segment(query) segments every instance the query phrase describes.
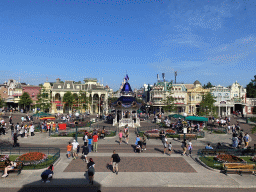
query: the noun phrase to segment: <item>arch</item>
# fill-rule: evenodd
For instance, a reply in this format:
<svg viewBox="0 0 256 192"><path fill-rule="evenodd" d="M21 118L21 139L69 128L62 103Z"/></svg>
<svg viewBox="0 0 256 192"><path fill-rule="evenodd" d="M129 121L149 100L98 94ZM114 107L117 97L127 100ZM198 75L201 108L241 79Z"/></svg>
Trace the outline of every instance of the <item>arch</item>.
<svg viewBox="0 0 256 192"><path fill-rule="evenodd" d="M57 101L61 101L61 97L59 93L56 93L54 97L54 100Z"/></svg>

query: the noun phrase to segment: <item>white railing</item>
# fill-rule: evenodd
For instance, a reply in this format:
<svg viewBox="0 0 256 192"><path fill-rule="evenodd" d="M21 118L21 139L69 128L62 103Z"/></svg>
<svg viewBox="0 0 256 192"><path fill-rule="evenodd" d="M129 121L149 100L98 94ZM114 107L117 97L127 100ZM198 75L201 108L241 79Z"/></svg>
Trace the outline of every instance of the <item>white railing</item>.
<svg viewBox="0 0 256 192"><path fill-rule="evenodd" d="M134 121L130 118L124 118L120 120L119 121L119 127L120 127L124 126L128 124L129 127L134 127Z"/></svg>
<svg viewBox="0 0 256 192"><path fill-rule="evenodd" d="M114 118L113 121L113 125L114 127L117 123L117 118Z"/></svg>

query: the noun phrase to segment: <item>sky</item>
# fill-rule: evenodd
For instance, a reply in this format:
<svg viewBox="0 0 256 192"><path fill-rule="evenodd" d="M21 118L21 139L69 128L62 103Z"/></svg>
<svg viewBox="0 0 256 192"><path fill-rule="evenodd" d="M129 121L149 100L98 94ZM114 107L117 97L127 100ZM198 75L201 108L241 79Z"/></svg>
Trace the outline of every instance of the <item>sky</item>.
<svg viewBox="0 0 256 192"><path fill-rule="evenodd" d="M122 1L108 0L0 0L0 83L12 78L30 84L37 85L46 81L55 82L58 77L63 81L68 80L81 81L85 78L96 78L105 85L109 85L114 91L118 89L127 72L132 89L139 88L144 84L154 84L157 80L157 73L162 80L162 73L165 73L165 80L174 80L174 71L177 71L177 82L186 83L192 83L196 80L200 81L202 85L210 82L214 85L228 86L236 81L245 87L256 74L255 54L256 48L256 0L250 0L168 0L126 0Z"/></svg>

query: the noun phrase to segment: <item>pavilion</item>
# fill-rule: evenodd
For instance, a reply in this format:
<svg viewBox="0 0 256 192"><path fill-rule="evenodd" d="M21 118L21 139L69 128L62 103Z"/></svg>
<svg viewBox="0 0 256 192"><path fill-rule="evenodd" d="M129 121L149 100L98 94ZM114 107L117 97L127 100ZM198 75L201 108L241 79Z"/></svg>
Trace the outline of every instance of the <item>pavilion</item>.
<svg viewBox="0 0 256 192"><path fill-rule="evenodd" d="M116 112L115 117L113 120L113 126L119 125L117 126L121 127L124 126L128 124L129 127L139 127L140 125L140 120L141 119L137 118L137 110L140 109L141 105L142 104L137 102L135 97L133 96L135 95L132 90L130 85L128 82L129 78L128 75L126 75L125 80L126 81L121 90L120 95L120 96L116 102L112 105L115 109ZM132 116L133 112L135 113L135 117Z"/></svg>

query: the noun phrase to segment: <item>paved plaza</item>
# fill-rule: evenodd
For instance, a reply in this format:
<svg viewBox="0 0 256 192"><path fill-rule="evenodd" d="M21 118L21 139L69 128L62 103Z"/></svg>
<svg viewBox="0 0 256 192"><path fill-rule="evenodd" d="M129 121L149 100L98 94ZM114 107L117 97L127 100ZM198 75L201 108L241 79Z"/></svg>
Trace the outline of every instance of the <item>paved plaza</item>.
<svg viewBox="0 0 256 192"><path fill-rule="evenodd" d="M131 128L129 144L122 143L120 146L117 141L118 137L107 138L104 140L99 140L98 149L97 153L92 152L87 156L93 158L96 165L96 169L94 186L90 186L86 173L86 163L79 158L75 160L66 158L66 145L73 138L57 138L51 137L46 133L36 133L35 137L23 138L19 138L20 147L57 147L61 149L60 159L56 163L54 171L54 179L49 183L44 183L40 182L42 170L23 170L19 177L15 174L11 174L6 178L0 178L0 190L9 191L31 191L37 187L43 187L41 191L52 191L55 187L59 192L63 187L62 191L74 189L79 191L86 188L86 191L96 191L99 189L106 191L169 191L171 186L173 191L215 191L221 188L232 188L232 191L238 191L237 188L256 188L255 184L256 176L245 174L242 176L236 174L232 174L227 176L217 171L210 170L200 165L194 160L197 154L197 150L205 147L208 142L214 144L221 142L224 144L231 144L231 134L211 134L207 131L204 139L192 140L193 146L192 157L186 156L181 156L181 140L168 138L168 142L172 142L174 150L171 156L163 155L163 145L159 139L151 139L147 140L147 150L139 154L134 152L133 144L134 145L136 136ZM111 172L106 166L109 162L114 149L120 155L121 159L119 166L119 174L117 175ZM1 136L1 141L12 142L9 132L6 136ZM246 132L250 128L247 124L241 124L241 126ZM78 143L83 144L82 138L78 138ZM238 119L231 118L231 123L236 122ZM254 141L255 135L249 134ZM230 191L225 189L221 191ZM253 146L254 142L249 145ZM80 152L79 157L82 157Z"/></svg>

